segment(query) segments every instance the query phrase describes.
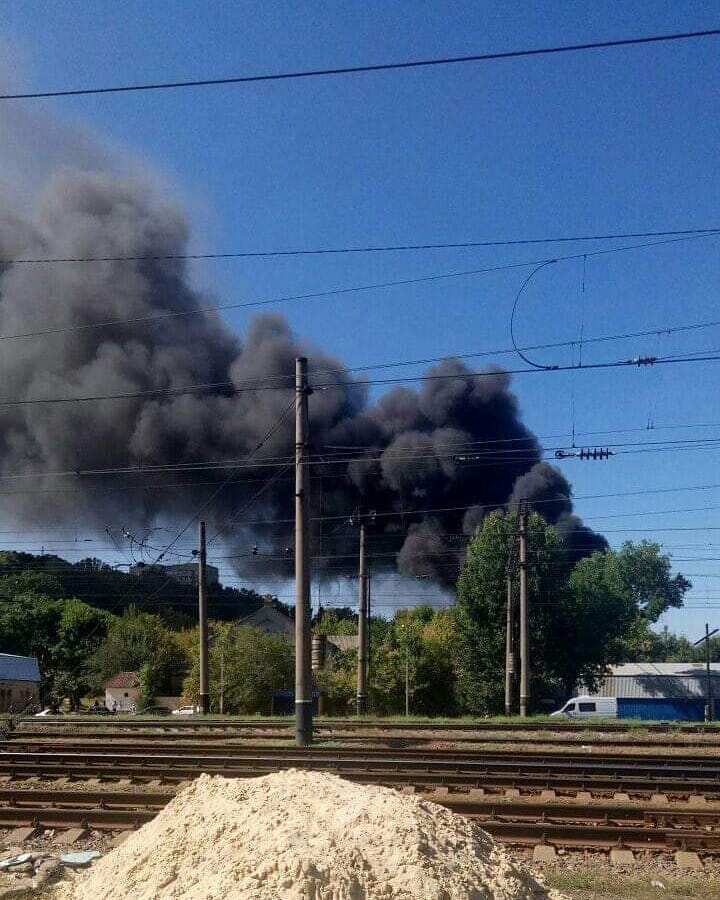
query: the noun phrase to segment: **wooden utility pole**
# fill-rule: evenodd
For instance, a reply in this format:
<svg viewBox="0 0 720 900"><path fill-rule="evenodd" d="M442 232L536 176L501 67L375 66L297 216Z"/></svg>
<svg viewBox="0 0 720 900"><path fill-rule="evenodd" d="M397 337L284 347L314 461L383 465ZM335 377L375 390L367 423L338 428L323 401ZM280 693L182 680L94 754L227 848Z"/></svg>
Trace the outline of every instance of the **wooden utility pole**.
<svg viewBox="0 0 720 900"><path fill-rule="evenodd" d="M520 592L520 717L526 717L528 712L529 698L530 664L529 655L527 569L527 529L528 517L526 505L521 503L519 514L519 570Z"/></svg>
<svg viewBox="0 0 720 900"><path fill-rule="evenodd" d="M360 531L359 558L359 582L358 659L356 709L358 717L364 715L367 707L367 671L368 649L368 622L367 607L368 591L366 567L366 524L361 520L359 526Z"/></svg>
<svg viewBox="0 0 720 900"><path fill-rule="evenodd" d="M296 369L295 512L295 578L296 582L295 601L295 685L296 747L308 747L312 741L312 697L310 597L308 498L309 500L309 474L307 454L309 439L307 358L296 358Z"/></svg>
<svg viewBox="0 0 720 900"><path fill-rule="evenodd" d="M204 520L199 522L198 581L198 601L200 650L199 663L200 674L199 699L200 713L205 714L209 713L210 707L209 682L208 647L208 626L206 584L206 528Z"/></svg>
<svg viewBox="0 0 720 900"><path fill-rule="evenodd" d="M505 714L508 716L512 715L513 703L513 684L515 669L514 624L513 607L513 582L512 575L508 572L507 579L506 631L505 689Z"/></svg>

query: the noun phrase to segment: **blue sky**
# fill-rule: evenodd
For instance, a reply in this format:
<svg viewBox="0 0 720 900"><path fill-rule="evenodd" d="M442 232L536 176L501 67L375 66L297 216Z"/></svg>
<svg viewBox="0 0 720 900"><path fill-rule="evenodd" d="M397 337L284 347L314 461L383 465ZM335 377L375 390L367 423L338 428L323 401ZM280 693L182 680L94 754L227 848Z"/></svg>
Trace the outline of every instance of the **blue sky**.
<svg viewBox="0 0 720 900"><path fill-rule="evenodd" d="M336 79L47 101L32 108L86 126L117 153L161 177L188 210L194 225L193 247L199 251L506 239L719 226L720 86L717 39ZM3 0L0 42L14 63L2 76L16 87L45 89L290 70L599 40L718 26L718 4L697 2L543 3L315 2L46 2ZM539 273L525 293L517 324L519 340L530 343L578 339L582 318L586 336L656 329L654 336L584 348L584 362L720 349L720 327L668 335L662 329L717 319L720 238L705 238L646 250L588 258L582 303L580 260L562 262ZM695 584L686 610L666 616L669 627L694 635L720 614L720 488L637 495L631 493L720 484L716 449L621 453L607 462L566 461L560 464L574 485L578 512L611 540L657 538L671 550ZM352 365L507 348L511 305L527 269L280 306L297 332L320 343ZM580 444L720 437L719 362L664 367L516 376L514 387L529 425L552 446L568 443L573 420ZM599 249L600 245L566 245L204 263L195 270L196 283L222 303L520 262ZM537 353L544 363L571 363L571 350ZM250 317L241 311L226 315L229 324L241 331ZM582 432L633 428L636 433L579 437ZM523 364L510 354L495 359L513 369ZM661 427L714 422L716 427L663 429Z"/></svg>

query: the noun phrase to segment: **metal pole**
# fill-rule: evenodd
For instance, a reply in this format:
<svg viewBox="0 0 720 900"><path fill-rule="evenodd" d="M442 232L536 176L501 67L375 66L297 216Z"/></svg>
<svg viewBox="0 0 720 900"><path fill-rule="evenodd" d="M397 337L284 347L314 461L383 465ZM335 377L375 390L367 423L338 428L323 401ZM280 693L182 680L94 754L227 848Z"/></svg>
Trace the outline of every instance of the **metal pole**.
<svg viewBox="0 0 720 900"><path fill-rule="evenodd" d="M199 635L200 645L200 676L199 699L200 713L208 714L210 708L209 689L208 640L207 602L206 593L206 530L204 521L200 521L199 526L198 582Z"/></svg>
<svg viewBox="0 0 720 900"><path fill-rule="evenodd" d="M405 667L405 716L409 718L410 710L410 702L409 679L409 646L406 642Z"/></svg>
<svg viewBox="0 0 720 900"><path fill-rule="evenodd" d="M714 717L712 683L711 679L710 658L710 647L709 638L710 640L709 624L706 623L705 645L706 651L706 681L707 703L706 717L707 721L713 721Z"/></svg>
<svg viewBox="0 0 720 900"><path fill-rule="evenodd" d="M520 717L526 717L528 712L530 667L529 654L528 627L527 563L527 512L521 510L519 517L519 562L520 584Z"/></svg>
<svg viewBox="0 0 720 900"><path fill-rule="evenodd" d="M308 398L307 359L296 358L296 438L295 442L296 456L295 491L295 578L296 582L295 603L295 700L296 722L296 747L308 747L312 741L312 685L311 662L311 632L310 625L308 521L309 471L306 457L309 439L308 428Z"/></svg>
<svg viewBox="0 0 720 900"><path fill-rule="evenodd" d="M512 693L514 669L514 646L513 623L513 590L512 577L508 574L507 581L506 635L505 686L505 714L509 717L512 713Z"/></svg>
<svg viewBox="0 0 720 900"><path fill-rule="evenodd" d="M219 708L220 715L224 714L224 646L221 644L220 657L220 685Z"/></svg>
<svg viewBox="0 0 720 900"><path fill-rule="evenodd" d="M364 715L366 711L367 693L367 657L368 635L367 606L367 586L365 540L366 529L364 524L361 520L360 527L359 570L359 585L358 654L357 686L356 709L358 717Z"/></svg>

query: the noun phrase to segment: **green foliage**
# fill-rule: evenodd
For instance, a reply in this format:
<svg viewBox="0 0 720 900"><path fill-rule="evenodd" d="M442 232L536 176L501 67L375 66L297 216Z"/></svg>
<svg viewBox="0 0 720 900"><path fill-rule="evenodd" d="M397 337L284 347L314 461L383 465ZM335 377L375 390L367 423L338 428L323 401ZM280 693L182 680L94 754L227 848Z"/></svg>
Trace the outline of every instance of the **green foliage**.
<svg viewBox="0 0 720 900"><path fill-rule="evenodd" d="M626 591L644 618L651 623L656 622L662 614L670 608L677 608L682 606L685 593L692 587L691 582L681 574L671 575L671 561L669 555L661 553L661 546L655 542L643 541L636 545L627 541L616 555L618 563L619 575Z"/></svg>
<svg viewBox="0 0 720 900"><path fill-rule="evenodd" d="M369 710L374 714L393 715L405 712L405 681L407 672L410 691L410 706L412 714L430 716L441 714L451 715L456 712L454 668L454 620L449 611L420 607L415 609L398 611L393 621L373 618L370 623L370 659L368 685ZM330 713L346 714L354 710L357 685L357 650L349 650L333 656L328 669L317 674L317 683L326 695Z"/></svg>
<svg viewBox="0 0 720 900"><path fill-rule="evenodd" d="M592 687L609 663L658 656L658 637L648 627L668 608L680 606L691 583L681 574L671 576L671 562L656 543L625 544L619 552L608 550L581 559L569 570L556 534L537 514L530 514L528 528L528 586L530 618L531 695L570 693L580 681ZM491 714L500 712L504 704L504 688L506 597L506 563L510 545L517 531L517 516L499 513L488 516L468 547L467 561L458 583L457 625L458 631L458 691L463 707L472 713Z"/></svg>
<svg viewBox="0 0 720 900"><path fill-rule="evenodd" d="M43 699L58 702L67 696L75 706L90 687L91 675L87 665L88 658L102 640L107 628L109 615L78 600L58 600L36 593L25 593L0 599L0 644L5 652L38 657L42 678L41 692Z"/></svg>
<svg viewBox="0 0 720 900"><path fill-rule="evenodd" d="M237 714L270 713L271 691L292 688L294 684L294 648L284 637L265 633L258 629L213 622L210 627L211 637L211 648L209 657L211 709L216 712L220 709L221 691L223 712ZM199 695L199 660L197 631L193 636L192 667L184 685L185 694L197 703Z"/></svg>
<svg viewBox="0 0 720 900"><path fill-rule="evenodd" d="M121 671L144 672L143 691L147 683L148 699L158 693L171 692L173 678L177 679L186 667L187 660L175 633L169 630L159 616L141 612L131 608L121 616L112 618L106 638L89 661L99 688L111 677Z"/></svg>
<svg viewBox="0 0 720 900"><path fill-rule="evenodd" d="M587 685L594 685L608 663L620 661L623 657L622 639L633 627L637 620L638 606L625 582L618 553L607 551L579 560L571 573L567 587L563 594L562 616L554 616L551 636L563 650L549 660L548 672L562 683L568 694L580 679Z"/></svg>
<svg viewBox="0 0 720 900"><path fill-rule="evenodd" d="M468 545L467 560L459 577L456 612L457 636L458 694L463 708L471 713L485 715L501 712L504 706L505 637L506 625L506 571L509 549L514 541L518 526L516 514L495 513L486 517L482 527ZM528 523L528 566L527 571L529 596L534 599L530 646L535 687L539 687L548 676L547 661L555 654L563 652L563 643L557 645L553 625L563 598L562 589L564 574L559 541L554 531L539 515L531 513Z"/></svg>
<svg viewBox="0 0 720 900"><path fill-rule="evenodd" d="M63 597L76 597L97 608L121 612L130 606L140 609L151 602L151 609L176 628L189 627L191 622L187 615L189 605L197 601L197 589L191 584L181 583L167 578L161 567L154 569L148 566L141 577L120 571L95 558L87 558L73 564L55 555L37 555L0 551L0 597L4 585L14 594L31 592L57 599ZM217 619L237 619L248 615L262 606L263 598L254 590L229 588L216 584L209 584L207 590L209 614ZM278 608L288 609L282 604L278 604Z"/></svg>
<svg viewBox="0 0 720 900"><path fill-rule="evenodd" d="M313 625L313 633L320 635L340 634L347 635L353 635L358 633L358 618L357 613L353 612L348 606L342 608L334 609L322 608L318 616L317 622Z"/></svg>

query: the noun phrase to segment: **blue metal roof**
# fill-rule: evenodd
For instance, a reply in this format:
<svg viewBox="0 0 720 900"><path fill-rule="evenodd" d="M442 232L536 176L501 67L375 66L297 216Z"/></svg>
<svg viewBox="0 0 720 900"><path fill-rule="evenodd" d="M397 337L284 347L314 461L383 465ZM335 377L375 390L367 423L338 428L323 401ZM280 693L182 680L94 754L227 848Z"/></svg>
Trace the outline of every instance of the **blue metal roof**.
<svg viewBox="0 0 720 900"><path fill-rule="evenodd" d="M0 653L0 681L19 681L40 682L40 675L37 658L5 654Z"/></svg>

